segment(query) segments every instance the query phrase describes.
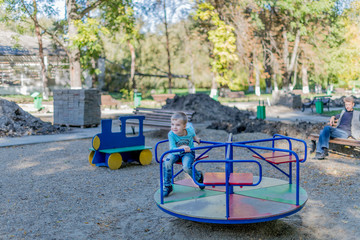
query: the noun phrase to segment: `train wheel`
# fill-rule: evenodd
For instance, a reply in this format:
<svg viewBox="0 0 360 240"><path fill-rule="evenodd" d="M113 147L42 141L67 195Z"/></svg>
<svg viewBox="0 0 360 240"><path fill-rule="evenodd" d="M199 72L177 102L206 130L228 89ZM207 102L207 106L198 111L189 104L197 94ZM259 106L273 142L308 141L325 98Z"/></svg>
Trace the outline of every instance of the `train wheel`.
<svg viewBox="0 0 360 240"><path fill-rule="evenodd" d="M96 165L92 163L93 158L95 153L95 151L91 151L88 157L88 162L89 160L90 165L94 166Z"/></svg>
<svg viewBox="0 0 360 240"><path fill-rule="evenodd" d="M148 149L144 150L142 150L139 156L139 161L141 165L149 165L151 163L152 159L152 152Z"/></svg>
<svg viewBox="0 0 360 240"><path fill-rule="evenodd" d="M100 138L97 136L95 136L92 141L92 145L95 150L98 150L100 146Z"/></svg>
<svg viewBox="0 0 360 240"><path fill-rule="evenodd" d="M112 153L108 158L108 167L113 170L119 169L121 167L122 163L122 155L121 157L120 153Z"/></svg>

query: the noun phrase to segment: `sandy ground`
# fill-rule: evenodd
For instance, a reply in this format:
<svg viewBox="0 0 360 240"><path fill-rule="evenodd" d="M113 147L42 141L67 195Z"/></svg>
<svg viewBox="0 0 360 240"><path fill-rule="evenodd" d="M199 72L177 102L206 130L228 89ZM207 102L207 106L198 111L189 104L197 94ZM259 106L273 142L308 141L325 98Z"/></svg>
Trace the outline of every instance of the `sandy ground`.
<svg viewBox="0 0 360 240"><path fill-rule="evenodd" d="M307 191L309 198L305 206L300 212L285 218L269 222L240 225L222 225L192 222L168 215L155 206L154 193L159 187L159 166L154 160L149 166L130 164L117 170L111 170L107 168L90 166L88 162L90 139L81 140L29 145L14 147L0 148L0 170L1 174L0 191L1 196L0 207L0 239L357 239L360 234L360 205L359 201L360 193L360 160L334 154L327 160L322 161L314 160L310 157L301 167L301 186ZM198 134L204 140L227 140L226 132L200 128ZM153 146L164 137L158 132L147 132L146 137L146 145ZM235 141L266 138L265 134L239 134L234 136ZM283 178L266 164L263 171L265 176ZM245 150L235 154L250 158L251 154ZM220 158L224 153L214 152L209 157ZM159 151L165 151L166 146Z"/></svg>

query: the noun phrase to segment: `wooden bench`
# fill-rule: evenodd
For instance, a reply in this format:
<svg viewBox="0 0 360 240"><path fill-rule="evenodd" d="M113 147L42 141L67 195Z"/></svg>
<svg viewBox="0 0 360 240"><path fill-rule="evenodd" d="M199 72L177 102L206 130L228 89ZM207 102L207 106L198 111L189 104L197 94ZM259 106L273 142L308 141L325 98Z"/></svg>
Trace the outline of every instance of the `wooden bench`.
<svg viewBox="0 0 360 240"><path fill-rule="evenodd" d="M236 91L234 92L228 92L226 93L226 97L231 98L241 98L245 97L245 95L244 91Z"/></svg>
<svg viewBox="0 0 360 240"><path fill-rule="evenodd" d="M115 106L115 108L119 108L117 107L121 105L121 102L116 100L111 97L111 95L101 95L101 105L107 107L107 106L111 108L113 106Z"/></svg>
<svg viewBox="0 0 360 240"><path fill-rule="evenodd" d="M323 106L328 108L328 111L330 111L330 106L331 98L329 97L314 97L313 100L311 100L308 98L306 98L302 104L302 112L304 112L305 108L311 108L312 113L313 111L313 105L314 107L317 101L321 101L323 102Z"/></svg>
<svg viewBox="0 0 360 240"><path fill-rule="evenodd" d="M303 93L302 89L293 89L292 92L293 93L297 95L302 95Z"/></svg>
<svg viewBox="0 0 360 240"><path fill-rule="evenodd" d="M346 139L340 138L331 138L329 142L330 143L337 144L341 145L348 146L360 147L360 141L350 138ZM316 140L317 142L319 138L319 134L312 134L309 136L309 140L313 141L312 142L311 150L309 151L314 152L316 149Z"/></svg>
<svg viewBox="0 0 360 240"><path fill-rule="evenodd" d="M315 106L315 98L312 100L308 99L310 98L305 98L304 102L302 104L302 112L306 111L305 110L305 108L311 108L312 113L313 111L313 106Z"/></svg>
<svg viewBox="0 0 360 240"><path fill-rule="evenodd" d="M322 98L321 99L322 103L323 101L323 106L328 108L328 111L330 111L330 106L331 98L329 97L324 97Z"/></svg>
<svg viewBox="0 0 360 240"><path fill-rule="evenodd" d="M151 95L154 100L155 101L161 103L165 102L168 99L173 99L175 96L175 94L153 94Z"/></svg>
<svg viewBox="0 0 360 240"><path fill-rule="evenodd" d="M145 120L143 121L143 125L146 126L154 127L159 129L170 130L171 124L171 117L174 113L180 111L178 110L167 110L163 109L145 108L135 108L133 112L133 114L137 115L141 115L145 116ZM132 127L133 133L135 133L135 127L140 123L137 121L129 120L125 123ZM193 116L195 112L193 111L181 111L186 114L188 118L188 122L191 122Z"/></svg>

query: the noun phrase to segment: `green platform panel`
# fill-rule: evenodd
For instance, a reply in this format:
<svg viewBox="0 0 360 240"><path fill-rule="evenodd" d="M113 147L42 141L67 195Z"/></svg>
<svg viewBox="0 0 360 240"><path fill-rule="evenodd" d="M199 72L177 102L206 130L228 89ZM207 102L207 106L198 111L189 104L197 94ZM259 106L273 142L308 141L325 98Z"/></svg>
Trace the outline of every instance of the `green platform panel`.
<svg viewBox="0 0 360 240"><path fill-rule="evenodd" d="M225 194L220 194L222 195L218 195L207 197L194 199L174 202L166 204L162 204L160 207L171 212L185 216L196 218L204 218L209 219L207 218L215 219L226 220L226 211L225 198L226 198ZM217 191L212 191L215 192Z"/></svg>
<svg viewBox="0 0 360 240"><path fill-rule="evenodd" d="M255 187L248 186L239 191L239 187L234 187L234 194L230 194L229 203L229 219L226 218L226 194L218 189L209 188L201 191L191 178L183 179L176 182L181 184L174 184L174 192L168 197L164 199L164 204L160 204L160 189L154 195L155 200L159 208L165 212L174 216L194 221L204 222L229 223L237 224L270 221L296 213L304 206L307 201L307 192L302 188L300 188L300 201L298 207L296 204L296 185L287 183L286 181L264 177L260 185ZM258 180L257 176L254 181Z"/></svg>
<svg viewBox="0 0 360 240"><path fill-rule="evenodd" d="M261 189L272 186L277 186L284 185L284 184L288 185L288 181L286 181L279 179L272 178L266 177L262 177L262 180L259 185L253 186L244 186L241 188L238 186L234 186L234 190L235 192L240 191L245 191L257 189ZM253 179L253 183L257 183L259 179L259 176L254 176Z"/></svg>
<svg viewBox="0 0 360 240"><path fill-rule="evenodd" d="M224 193L223 192L207 190L206 189L202 190L200 188L196 187L192 187L174 184L173 185L173 191L169 196L164 198L164 204L175 202L183 201L193 199L201 198L218 195L224 195ZM160 204L160 189L155 193L154 197L157 204Z"/></svg>
<svg viewBox="0 0 360 240"><path fill-rule="evenodd" d="M229 202L230 204L230 215L228 220L263 219L285 214L295 211L301 207L296 205L279 202L270 201L231 193ZM157 204L162 208L173 213L192 218L207 219L227 220L226 215L226 194L218 195L200 198L174 202L161 205Z"/></svg>
<svg viewBox="0 0 360 240"><path fill-rule="evenodd" d="M296 204L296 185L294 184L282 184L284 185L273 186L257 189L245 191L235 191L236 194L240 194L246 196L257 198L261 199L274 201L291 204ZM308 197L306 191L302 188L300 186L299 193L299 204L302 205L307 201Z"/></svg>

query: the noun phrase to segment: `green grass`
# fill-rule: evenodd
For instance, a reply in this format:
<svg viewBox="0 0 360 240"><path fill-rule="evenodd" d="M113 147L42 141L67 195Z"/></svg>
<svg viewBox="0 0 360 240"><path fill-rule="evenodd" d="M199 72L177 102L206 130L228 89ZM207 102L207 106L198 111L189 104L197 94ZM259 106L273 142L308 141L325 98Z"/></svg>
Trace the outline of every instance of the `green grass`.
<svg viewBox="0 0 360 240"><path fill-rule="evenodd" d="M177 94L175 95L183 96L188 95L188 90L187 88L183 89L178 89L174 88L173 90L172 88L172 93ZM201 93L210 94L211 89L201 88L197 88L196 91L196 93ZM155 92L155 94L166 94L170 92L166 89L167 90L160 89L156 89Z"/></svg>
<svg viewBox="0 0 360 240"><path fill-rule="evenodd" d="M34 102L34 98L29 95L0 95L0 98L6 99L6 100L15 102L19 104L20 103L25 103ZM49 97L49 99L47 100L41 100L44 102L53 101L53 97Z"/></svg>
<svg viewBox="0 0 360 240"><path fill-rule="evenodd" d="M267 99L268 98L269 98L271 102L272 96L271 94L261 94L261 96L258 96L254 94L245 94L245 96L240 98L233 98L219 97L219 99L218 99L220 103L224 103L239 102L252 102L256 101L257 103L260 99L261 103L264 101L266 105Z"/></svg>
<svg viewBox="0 0 360 240"><path fill-rule="evenodd" d="M263 94L260 96L254 95L256 94L250 93L252 94L245 94L245 96L241 98L230 98L220 97L218 98L219 102L223 103L236 102L242 102L259 101L259 100L263 101L267 101L268 97L271 101L272 95L273 94ZM117 92L110 92L112 93L108 93L115 99L120 100L125 100L131 101L128 94L127 93ZM189 94L187 88L183 89L178 89L174 88L171 92L179 96L185 96ZM201 93L205 94L210 95L211 90L206 88L197 88L195 93ZM151 91L147 91L147 92L142 94L142 100L152 100L151 93L152 95ZM164 94L168 93L168 90L159 89L155 89L155 94Z"/></svg>
<svg viewBox="0 0 360 240"><path fill-rule="evenodd" d="M334 116L341 113L342 110L333 110L331 111L324 111L322 114L322 115L332 117L330 116ZM354 108L354 110L360 111L360 108Z"/></svg>
<svg viewBox="0 0 360 240"><path fill-rule="evenodd" d="M330 111L325 111L320 115L329 116L330 117L335 115L340 114L341 110L334 110Z"/></svg>

